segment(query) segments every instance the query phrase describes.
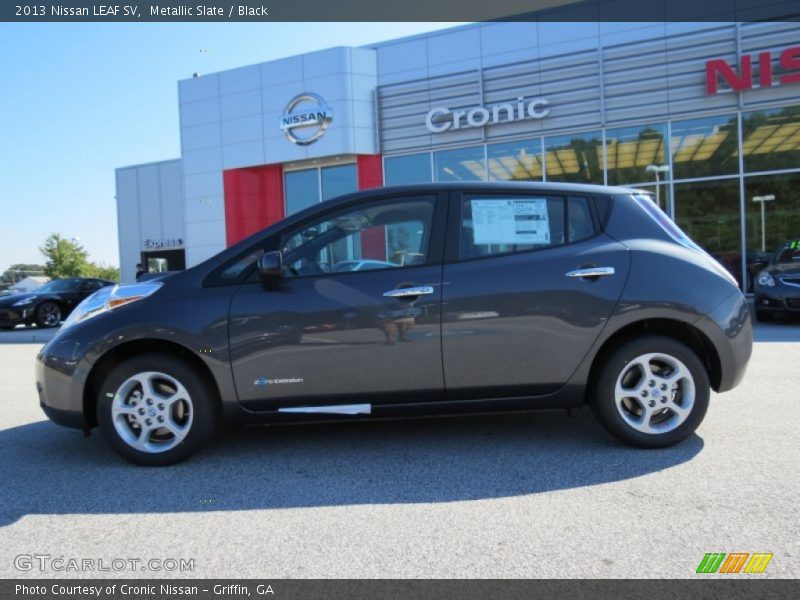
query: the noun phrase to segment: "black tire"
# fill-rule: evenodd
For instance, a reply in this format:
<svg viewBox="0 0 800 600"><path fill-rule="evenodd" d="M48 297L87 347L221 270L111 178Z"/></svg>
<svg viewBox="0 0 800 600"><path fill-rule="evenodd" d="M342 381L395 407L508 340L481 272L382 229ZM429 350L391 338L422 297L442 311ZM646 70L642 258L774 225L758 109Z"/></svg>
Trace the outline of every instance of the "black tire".
<svg viewBox="0 0 800 600"><path fill-rule="evenodd" d="M198 374L194 368L179 358L169 354L147 353L128 359L116 367L108 374L100 388L97 404L98 424L103 436L114 451L133 463L148 466L165 466L178 463L188 458L206 444L214 434L218 420L218 399L213 391L213 384ZM191 414L188 431L180 442L167 450L159 451L145 451L133 447L120 435L112 415L112 406L116 395L122 386L133 376L144 372L158 372L173 378L185 388L190 398ZM163 437L170 435L156 425L151 435L157 435L159 431L164 431ZM127 427L135 434L136 430L126 422L118 423L121 428Z"/></svg>
<svg viewBox="0 0 800 600"><path fill-rule="evenodd" d="M774 315L772 312L755 309L755 314L756 320L760 322L772 322L774 319Z"/></svg>
<svg viewBox="0 0 800 600"><path fill-rule="evenodd" d="M9 331L14 329L14 326L12 325L2 325L4 326L0 326L0 331Z"/></svg>
<svg viewBox="0 0 800 600"><path fill-rule="evenodd" d="M36 308L35 319L36 325L40 328L48 328L57 327L61 321L62 315L61 308L57 303L49 301L45 301Z"/></svg>
<svg viewBox="0 0 800 600"><path fill-rule="evenodd" d="M611 434L627 444L641 448L663 448L679 443L691 435L701 423L707 411L710 395L710 385L708 373L704 364L694 351L684 344L672 338L654 335L632 340L622 344L609 355L600 366L590 390L590 400L595 416L603 427ZM647 433L637 430L624 419L617 407L615 392L617 380L630 362L647 353L658 353L667 355L678 360L688 369L694 384L694 401L685 420L673 429L659 433Z"/></svg>

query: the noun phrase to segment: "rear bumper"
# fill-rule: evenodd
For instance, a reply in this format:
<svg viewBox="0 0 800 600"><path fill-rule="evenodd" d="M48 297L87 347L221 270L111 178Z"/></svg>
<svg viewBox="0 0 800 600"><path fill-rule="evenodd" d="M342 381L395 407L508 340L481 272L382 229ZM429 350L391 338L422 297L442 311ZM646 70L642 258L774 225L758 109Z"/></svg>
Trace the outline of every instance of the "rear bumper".
<svg viewBox="0 0 800 600"><path fill-rule="evenodd" d="M746 298L742 293L737 291L708 315L695 324L706 335L713 345L719 358L720 377L716 391L721 392L729 391L738 385L744 377L748 363L752 353L753 339L752 321Z"/></svg>

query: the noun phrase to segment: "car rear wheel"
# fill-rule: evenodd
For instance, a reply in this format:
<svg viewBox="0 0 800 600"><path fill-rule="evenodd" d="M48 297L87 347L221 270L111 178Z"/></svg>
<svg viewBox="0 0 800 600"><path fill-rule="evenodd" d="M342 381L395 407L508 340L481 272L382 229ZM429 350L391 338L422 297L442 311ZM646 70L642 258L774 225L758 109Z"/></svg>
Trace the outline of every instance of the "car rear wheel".
<svg viewBox="0 0 800 600"><path fill-rule="evenodd" d="M36 325L41 328L49 328L56 327L61 321L62 316L60 307L56 303L47 301L41 304L37 309L35 315Z"/></svg>
<svg viewBox="0 0 800 600"><path fill-rule="evenodd" d="M217 404L206 383L191 366L173 356L160 354L146 354L126 360L110 372L103 383L98 400L98 422L105 439L114 450L128 460L141 465L162 466L174 464L184 460L201 448L212 437L217 421Z"/></svg>
<svg viewBox="0 0 800 600"><path fill-rule="evenodd" d="M650 336L630 341L617 348L605 361L591 391L592 407L597 418L606 430L625 443L641 448L655 448L671 446L685 439L693 433L702 421L707 410L710 394L710 382L705 366L698 356L686 345L669 337Z"/></svg>

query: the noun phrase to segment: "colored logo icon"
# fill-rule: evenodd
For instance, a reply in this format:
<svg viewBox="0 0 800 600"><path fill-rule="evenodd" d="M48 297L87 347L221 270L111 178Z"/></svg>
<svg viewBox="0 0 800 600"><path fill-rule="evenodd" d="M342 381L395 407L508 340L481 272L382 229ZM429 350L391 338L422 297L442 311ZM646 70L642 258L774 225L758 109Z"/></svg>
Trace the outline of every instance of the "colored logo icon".
<svg viewBox="0 0 800 600"><path fill-rule="evenodd" d="M773 556L773 553L706 553L704 557L697 568L696 573L709 574L737 574L741 573L748 574L752 574L763 573Z"/></svg>

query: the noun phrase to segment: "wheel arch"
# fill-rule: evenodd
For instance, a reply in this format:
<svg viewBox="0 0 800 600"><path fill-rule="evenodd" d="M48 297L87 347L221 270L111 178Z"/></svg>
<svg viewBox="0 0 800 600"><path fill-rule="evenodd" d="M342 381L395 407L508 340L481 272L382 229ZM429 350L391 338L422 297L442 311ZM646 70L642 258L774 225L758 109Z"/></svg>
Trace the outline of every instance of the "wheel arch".
<svg viewBox="0 0 800 600"><path fill-rule="evenodd" d="M632 339L646 335L658 335L671 338L683 343L695 352L706 367L712 389L716 390L720 387L722 376L722 370L720 357L712 342L701 330L689 323L675 319L663 318L649 318L636 321L623 326L608 337L594 356L589 375L587 390L584 402L588 401L588 390L592 389L594 382L598 376L602 366L610 354L621 345Z"/></svg>
<svg viewBox="0 0 800 600"><path fill-rule="evenodd" d="M221 405L221 396L219 386L208 366L205 362L183 345L172 341L154 338L147 338L129 341L114 347L100 357L92 367L83 390L82 408L87 429L97 427L97 399L100 392L100 387L108 374L117 366L131 357L144 353L161 353L170 355L181 360L191 367L208 385L217 403Z"/></svg>

